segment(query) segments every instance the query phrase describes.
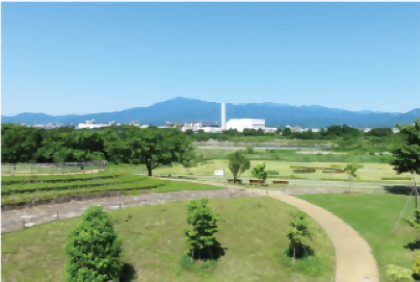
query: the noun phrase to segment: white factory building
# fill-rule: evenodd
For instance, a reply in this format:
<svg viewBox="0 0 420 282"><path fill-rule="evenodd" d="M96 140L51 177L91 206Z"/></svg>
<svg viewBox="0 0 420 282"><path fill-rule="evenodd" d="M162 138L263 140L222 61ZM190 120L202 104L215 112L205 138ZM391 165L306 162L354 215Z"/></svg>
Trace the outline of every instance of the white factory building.
<svg viewBox="0 0 420 282"><path fill-rule="evenodd" d="M277 129L275 128L269 128L265 127L265 119L230 119L226 124L226 108L225 103L222 103L222 117L221 115L222 121L222 131L224 130L235 129L239 132L243 132L244 129L254 129L256 130L261 129L265 132L273 132Z"/></svg>
<svg viewBox="0 0 420 282"><path fill-rule="evenodd" d="M254 129L256 130L261 129L265 132L273 132L277 129L275 128L269 128L265 127L265 120L263 119L230 119L226 124L226 129L235 129L239 132L243 132L244 129Z"/></svg>

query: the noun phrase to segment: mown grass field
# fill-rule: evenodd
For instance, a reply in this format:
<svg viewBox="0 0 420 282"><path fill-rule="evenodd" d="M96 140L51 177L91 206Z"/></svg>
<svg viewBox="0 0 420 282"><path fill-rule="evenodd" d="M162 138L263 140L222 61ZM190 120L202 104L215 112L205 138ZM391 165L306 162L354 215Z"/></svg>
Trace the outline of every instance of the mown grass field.
<svg viewBox="0 0 420 282"><path fill-rule="evenodd" d="M319 206L331 212L342 219L356 230L368 243L372 249L380 271L380 281L389 281L385 275L385 266L388 264L393 264L410 269L412 270L416 256L419 255L420 243L416 243L415 239L419 231L409 226L404 220L404 218L413 218L414 202L412 198L395 233L392 232L402 211L408 197L404 195L384 194L313 194L309 195L298 195L297 197Z"/></svg>
<svg viewBox="0 0 420 282"><path fill-rule="evenodd" d="M309 163L293 162L251 160L251 169L255 166L264 162L266 163L266 171L274 170L280 174L273 177L269 175L269 178L280 178L287 179L287 177L292 176L299 178L311 180L348 180L348 177L346 173L323 173L321 169L317 169L315 173L296 173L291 166L302 166L310 168L332 168L332 166L338 166L342 168L346 167L346 163L318 162ZM228 160L212 160L199 163L197 167L185 168L180 165L175 165L172 167L166 167L158 168L153 171L154 175L162 174L181 175L185 175L190 174L198 176L214 176L214 169L224 169L225 175L224 177L218 177L221 179L232 178L233 176L228 168ZM410 175L406 173L399 175L397 175L392 166L388 164L372 163L360 163L364 166L356 172L360 177L360 181L382 181L382 178L388 177L403 178L397 181L399 183L403 182L411 183L411 181L406 179L410 177ZM239 177L249 178L253 178L250 170L248 170ZM417 176L417 181L420 181L420 176ZM146 173L144 169L141 172Z"/></svg>
<svg viewBox="0 0 420 282"><path fill-rule="evenodd" d="M183 190L196 190L223 189L217 187L201 184L195 184L156 179L144 176L127 174L120 174L124 171L121 168L95 174L77 175L31 176L20 176L2 177L2 205L9 204L22 204L34 200L48 200L61 197L89 195L97 193L105 193L109 192L122 191L127 195L138 195L141 193L158 193Z"/></svg>
<svg viewBox="0 0 420 282"><path fill-rule="evenodd" d="M216 268L206 280L198 274L186 271L180 265L179 260L187 249L182 240L184 236L181 228L186 227L187 202L176 202L159 205L128 208L110 212L114 222L116 231L122 237L125 254L123 261L131 266L137 277L132 281L155 281L164 282L187 281L264 281L326 282L331 280L335 253L331 242L322 229L318 233L313 245L317 255L316 266L320 268L317 275L310 276L301 272L289 271L290 260L283 261L283 253L289 244L286 234L290 220L289 212L297 209L279 201L267 197L255 198L213 199L208 202L214 212L220 212L222 220L218 223L221 231L215 234L225 253L219 260ZM74 227L82 221L80 217L38 226L2 235L2 281L61 281L65 259L64 247L67 241L66 237ZM310 218L311 225L318 230L319 226ZM299 260L296 264L304 267ZM132 218L128 220L130 214Z"/></svg>

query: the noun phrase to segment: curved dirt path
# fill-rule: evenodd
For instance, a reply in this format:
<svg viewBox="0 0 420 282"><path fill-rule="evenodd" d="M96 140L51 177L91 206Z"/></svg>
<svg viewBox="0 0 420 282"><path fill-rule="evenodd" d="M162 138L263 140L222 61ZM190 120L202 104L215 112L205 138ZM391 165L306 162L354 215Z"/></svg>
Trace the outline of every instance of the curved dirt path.
<svg viewBox="0 0 420 282"><path fill-rule="evenodd" d="M336 273L335 282L379 282L379 273L376 261L367 242L350 226L338 217L322 208L300 199L287 195L281 193L281 191L272 191L260 189L244 188L233 185L203 181L176 179L169 179L173 181L184 181L205 184L210 184L214 186L224 187L230 189L244 190L252 192L258 195L267 196L280 200L305 212L315 220L326 232L332 241L336 251Z"/></svg>

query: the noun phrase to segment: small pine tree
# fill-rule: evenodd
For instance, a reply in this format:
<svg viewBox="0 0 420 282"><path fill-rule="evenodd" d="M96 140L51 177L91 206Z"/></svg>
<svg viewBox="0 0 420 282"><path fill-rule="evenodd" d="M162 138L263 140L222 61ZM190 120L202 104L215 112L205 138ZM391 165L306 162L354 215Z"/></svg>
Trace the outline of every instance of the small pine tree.
<svg viewBox="0 0 420 282"><path fill-rule="evenodd" d="M286 235L290 241L288 250L287 251L288 256L293 257L297 257L299 258L304 257L304 253L308 257L313 254L313 249L309 245L310 240L312 240L314 233L309 230L309 224L307 220L307 214L301 211L296 211L298 212L291 213L292 221L290 224L290 228Z"/></svg>
<svg viewBox="0 0 420 282"><path fill-rule="evenodd" d="M206 248L209 253L211 259L213 259L213 255L211 252L210 247L215 245L216 239L214 233L218 232L217 222L219 219L219 214L213 215L212 208L207 206L208 200L207 198L204 198L199 201L192 201L189 203L187 208L188 212L187 219L187 223L192 225L194 229L184 228L183 230L186 236L185 240L189 245L192 251L191 256L191 262L194 256L194 251L198 250L198 258L201 259L201 251Z"/></svg>
<svg viewBox="0 0 420 282"><path fill-rule="evenodd" d="M83 222L72 231L69 237L70 239L66 247L66 253L69 257L65 274L67 281L71 282L88 281L96 282L113 281L119 281L120 276L123 264L120 260L122 255L121 242L114 230L112 222L108 214L103 211L101 207L92 207L83 213Z"/></svg>

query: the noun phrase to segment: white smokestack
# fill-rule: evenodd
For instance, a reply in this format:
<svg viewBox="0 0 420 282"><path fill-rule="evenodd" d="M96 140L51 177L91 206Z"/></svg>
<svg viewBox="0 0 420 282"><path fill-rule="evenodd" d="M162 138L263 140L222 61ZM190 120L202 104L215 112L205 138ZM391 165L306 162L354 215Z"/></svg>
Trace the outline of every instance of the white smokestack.
<svg viewBox="0 0 420 282"><path fill-rule="evenodd" d="M222 126L221 124L222 128L221 126L222 129L226 129L226 108L225 103L222 103L221 114L221 118Z"/></svg>

